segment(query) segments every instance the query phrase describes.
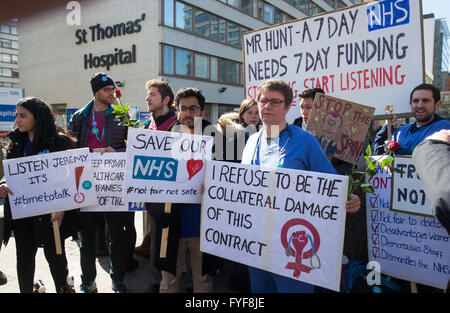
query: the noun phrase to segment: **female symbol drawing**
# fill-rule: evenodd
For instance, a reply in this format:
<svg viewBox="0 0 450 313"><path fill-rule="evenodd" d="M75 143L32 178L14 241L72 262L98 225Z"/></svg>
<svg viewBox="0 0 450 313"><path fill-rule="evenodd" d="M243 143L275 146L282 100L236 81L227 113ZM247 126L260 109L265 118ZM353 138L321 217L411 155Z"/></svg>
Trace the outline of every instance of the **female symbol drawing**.
<svg viewBox="0 0 450 313"><path fill-rule="evenodd" d="M294 270L293 276L299 279L301 272L309 273L313 269L320 268L320 258L318 267L312 267L312 257L315 256L318 258L317 254L320 244L320 237L317 231L313 225L305 220L296 218L288 221L283 227L281 233L281 241L283 246L286 250L286 256L295 256L295 262L291 262L287 263L285 268L288 269ZM291 236L288 239L288 231L291 227L299 225L306 227L312 235L312 237L303 230L293 232ZM303 264L303 260L311 257L311 267ZM307 251L303 251L310 240L311 249ZM293 248L290 246L292 242Z"/></svg>

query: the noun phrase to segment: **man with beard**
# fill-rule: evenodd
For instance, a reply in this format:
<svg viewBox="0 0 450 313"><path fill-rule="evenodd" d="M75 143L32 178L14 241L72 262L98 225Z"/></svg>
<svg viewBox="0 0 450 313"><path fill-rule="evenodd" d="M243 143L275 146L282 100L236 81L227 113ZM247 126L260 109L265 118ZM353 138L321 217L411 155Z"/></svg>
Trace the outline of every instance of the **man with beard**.
<svg viewBox="0 0 450 313"><path fill-rule="evenodd" d="M402 126L394 132L392 138L388 138L385 145L380 144L382 135L383 129L377 134L377 138L374 147L374 151L378 154L383 154L385 148L389 145L391 140L400 143L400 147L396 150L396 155L412 155L415 148L418 145L428 136L443 129L450 129L450 122L436 114L435 112L442 104L439 91L435 86L424 83L414 88L410 96L410 104L413 115L417 121Z"/></svg>

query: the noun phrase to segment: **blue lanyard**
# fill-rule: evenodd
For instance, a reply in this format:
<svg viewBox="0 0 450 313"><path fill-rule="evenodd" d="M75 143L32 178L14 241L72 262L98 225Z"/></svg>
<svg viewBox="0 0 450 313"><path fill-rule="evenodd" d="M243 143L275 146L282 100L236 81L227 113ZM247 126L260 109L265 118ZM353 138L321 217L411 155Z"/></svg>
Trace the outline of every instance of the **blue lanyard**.
<svg viewBox="0 0 450 313"><path fill-rule="evenodd" d="M91 131L95 136L100 143L102 145L105 129L105 125L103 124L101 139L98 136L99 130L97 127L97 123L95 120L95 116L94 109L92 106L92 126L93 126Z"/></svg>

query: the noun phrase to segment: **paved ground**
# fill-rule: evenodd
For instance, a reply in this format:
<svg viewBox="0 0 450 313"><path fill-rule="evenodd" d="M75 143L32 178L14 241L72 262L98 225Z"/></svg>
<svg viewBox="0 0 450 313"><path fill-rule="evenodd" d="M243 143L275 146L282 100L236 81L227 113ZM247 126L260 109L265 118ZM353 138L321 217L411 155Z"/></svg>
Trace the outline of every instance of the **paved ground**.
<svg viewBox="0 0 450 313"><path fill-rule="evenodd" d="M16 256L15 241L12 237L7 246L3 245L0 251L0 270L8 277L8 284L0 286L0 293L19 293L19 289L16 271ZM148 288L151 277L148 269L149 265L149 258L145 258L135 254L135 258L139 263L139 267L133 272L126 274L125 281L129 292L136 293L142 293ZM74 277L76 291L78 292L81 281L81 269L79 263L79 248L76 242L69 239L65 240L67 258L69 267L69 275ZM105 256L96 258L97 274L96 282L99 293L112 293L110 277L108 273L109 263L109 257ZM44 256L43 249L38 249L36 257L36 263L35 280L39 279L43 281L49 293L54 293L55 289L48 265ZM143 234L143 212L136 212L135 217L135 225L137 232L137 246L142 242ZM227 292L223 277L219 276L213 277L214 286L214 291L221 292Z"/></svg>

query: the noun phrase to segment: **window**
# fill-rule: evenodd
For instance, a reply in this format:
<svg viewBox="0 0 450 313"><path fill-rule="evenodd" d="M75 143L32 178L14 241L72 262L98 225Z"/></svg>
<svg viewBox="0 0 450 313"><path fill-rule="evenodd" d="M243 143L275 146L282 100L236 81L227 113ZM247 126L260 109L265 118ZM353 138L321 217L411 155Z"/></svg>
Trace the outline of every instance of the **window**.
<svg viewBox="0 0 450 313"><path fill-rule="evenodd" d="M220 19L219 22L219 41L225 43L226 39L226 21L222 19Z"/></svg>
<svg viewBox="0 0 450 313"><path fill-rule="evenodd" d="M13 41L12 39L11 43L11 47L14 49L19 49L19 43L17 41Z"/></svg>
<svg viewBox="0 0 450 313"><path fill-rule="evenodd" d="M10 32L10 27L11 26L2 24L0 27L0 32L9 34Z"/></svg>
<svg viewBox="0 0 450 313"><path fill-rule="evenodd" d="M227 32L228 36L227 37L227 43L232 45L236 46L240 45L240 41L239 36L240 35L239 30L239 26L233 23L229 22L228 22Z"/></svg>
<svg viewBox="0 0 450 313"><path fill-rule="evenodd" d="M15 26L11 26L11 34L16 35L17 35L17 27Z"/></svg>
<svg viewBox="0 0 450 313"><path fill-rule="evenodd" d="M165 45L164 48L164 62L163 71L165 74L169 74L173 75L174 73L174 48L170 46Z"/></svg>
<svg viewBox="0 0 450 313"><path fill-rule="evenodd" d="M271 5L264 3L263 12L263 21L269 24L274 24L274 7Z"/></svg>
<svg viewBox="0 0 450 313"><path fill-rule="evenodd" d="M6 39L0 39L0 43L1 47L6 48L11 48L11 41Z"/></svg>
<svg viewBox="0 0 450 313"><path fill-rule="evenodd" d="M227 71L226 65L226 61L222 59L218 59L218 67L219 73L218 71L219 77L218 81L222 82L226 82L227 80L226 69Z"/></svg>
<svg viewBox="0 0 450 313"><path fill-rule="evenodd" d="M16 55L11 55L11 57L12 61L10 62L17 64L18 62L18 56Z"/></svg>
<svg viewBox="0 0 450 313"><path fill-rule="evenodd" d="M210 27L210 18L209 14L200 10L196 9L195 12L195 23L194 25L195 33L205 36L209 37Z"/></svg>
<svg viewBox="0 0 450 313"><path fill-rule="evenodd" d="M227 82L238 84L239 84L239 63L231 61L227 61Z"/></svg>
<svg viewBox="0 0 450 313"><path fill-rule="evenodd" d="M233 84L239 84L243 81L242 64L238 62L224 59L213 56L163 44L162 47L163 55L162 74L186 76L196 78L218 82Z"/></svg>
<svg viewBox="0 0 450 313"><path fill-rule="evenodd" d="M216 57L211 57L211 80L213 81L217 81L218 79L218 61Z"/></svg>
<svg viewBox="0 0 450 313"><path fill-rule="evenodd" d="M176 71L174 72L178 75L188 76L192 76L192 52L182 49L178 48L177 47L175 51L176 57L175 61L176 67Z"/></svg>
<svg viewBox="0 0 450 313"><path fill-rule="evenodd" d="M210 38L211 40L218 41L218 17L214 15L212 16L211 17L211 33Z"/></svg>
<svg viewBox="0 0 450 313"><path fill-rule="evenodd" d="M195 77L207 79L211 78L209 76L210 61L209 56L204 55L200 54L195 54Z"/></svg>
<svg viewBox="0 0 450 313"><path fill-rule="evenodd" d="M183 29L187 31L192 31L192 7L189 6L184 4L177 1L176 4L176 27L179 28Z"/></svg>
<svg viewBox="0 0 450 313"><path fill-rule="evenodd" d="M12 73L11 69L6 68L2 68L1 71L2 76L9 77L13 76L12 75Z"/></svg>
<svg viewBox="0 0 450 313"><path fill-rule="evenodd" d="M164 25L171 27L175 26L174 25L174 0L164 0Z"/></svg>
<svg viewBox="0 0 450 313"><path fill-rule="evenodd" d="M11 63L12 59L11 60L11 55L9 54L2 53L1 56L1 61L7 63Z"/></svg>

